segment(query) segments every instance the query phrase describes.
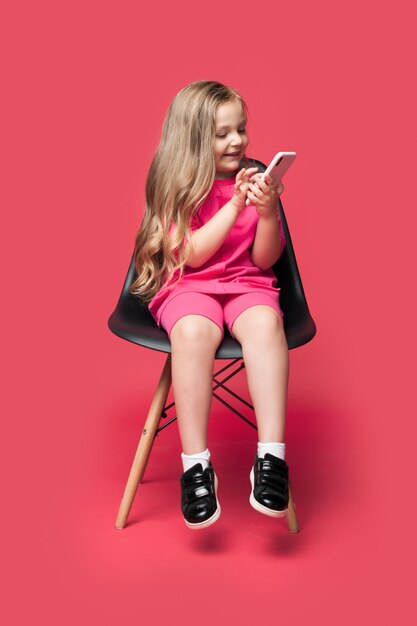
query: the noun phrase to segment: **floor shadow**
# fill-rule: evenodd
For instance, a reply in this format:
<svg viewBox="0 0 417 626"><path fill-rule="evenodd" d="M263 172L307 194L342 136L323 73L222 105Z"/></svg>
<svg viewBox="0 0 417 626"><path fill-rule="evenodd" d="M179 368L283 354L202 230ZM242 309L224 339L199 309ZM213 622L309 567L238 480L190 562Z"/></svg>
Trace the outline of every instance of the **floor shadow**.
<svg viewBox="0 0 417 626"><path fill-rule="evenodd" d="M196 552L203 554L221 554L230 548L230 534L226 527L214 524L207 528L199 530L191 530L187 529L191 534L189 543L189 547Z"/></svg>

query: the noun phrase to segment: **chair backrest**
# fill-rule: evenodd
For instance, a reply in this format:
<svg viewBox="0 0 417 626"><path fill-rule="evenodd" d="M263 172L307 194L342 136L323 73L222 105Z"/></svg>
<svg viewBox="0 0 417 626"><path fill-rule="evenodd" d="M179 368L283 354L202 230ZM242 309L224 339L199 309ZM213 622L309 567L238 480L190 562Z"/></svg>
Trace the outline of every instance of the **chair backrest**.
<svg viewBox="0 0 417 626"><path fill-rule="evenodd" d="M303 288L286 219L281 200L279 200L279 209L286 241L286 245L280 258L272 268L277 278L278 285L281 289L280 294L280 306L284 314L284 325L289 349L305 344L313 338L316 332L316 326L310 314ZM134 260L134 253L132 253L130 264L120 297L116 309L110 317L108 323L110 330L120 337L141 345L154 349L169 352L170 346L167 333L162 329L158 328L147 306L137 297L131 294L129 290L137 275ZM237 341L232 338L225 328L225 338L216 355L217 358L234 358L241 355L240 346ZM267 168L263 163L255 159L249 159L262 173Z"/></svg>

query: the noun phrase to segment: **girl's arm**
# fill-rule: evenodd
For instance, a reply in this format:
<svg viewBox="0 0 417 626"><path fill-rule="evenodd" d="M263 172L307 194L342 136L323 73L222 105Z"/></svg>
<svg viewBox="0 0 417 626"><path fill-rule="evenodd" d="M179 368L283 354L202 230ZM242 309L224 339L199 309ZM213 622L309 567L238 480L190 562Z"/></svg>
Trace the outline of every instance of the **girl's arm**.
<svg viewBox="0 0 417 626"><path fill-rule="evenodd" d="M251 253L252 262L262 270L271 268L280 257L285 245L285 241L277 208L277 213L269 216L259 217L256 233Z"/></svg>
<svg viewBox="0 0 417 626"><path fill-rule="evenodd" d="M239 215L239 211L233 202L229 201L207 222L193 233L190 240L185 247L185 254L187 260L185 264L193 268L198 268L209 260L221 246L234 225ZM192 242L193 248L190 247Z"/></svg>
<svg viewBox="0 0 417 626"><path fill-rule="evenodd" d="M185 247L185 254L187 260L185 264L193 268L198 268L209 260L221 246L234 225L241 211L245 208L246 196L248 189L251 176L257 171L257 167L243 168L237 173L234 188L234 194L230 201L225 204L213 217L200 228L194 232L190 240ZM190 245L191 241L193 245L193 250Z"/></svg>
<svg viewBox="0 0 417 626"><path fill-rule="evenodd" d="M282 182L277 185L269 175L264 178L259 174L252 177L248 192L248 198L256 207L259 217L255 238L251 251L251 258L253 263L261 269L264 270L271 268L280 257L283 251L285 244L285 238L280 218L278 203L278 198L284 188Z"/></svg>

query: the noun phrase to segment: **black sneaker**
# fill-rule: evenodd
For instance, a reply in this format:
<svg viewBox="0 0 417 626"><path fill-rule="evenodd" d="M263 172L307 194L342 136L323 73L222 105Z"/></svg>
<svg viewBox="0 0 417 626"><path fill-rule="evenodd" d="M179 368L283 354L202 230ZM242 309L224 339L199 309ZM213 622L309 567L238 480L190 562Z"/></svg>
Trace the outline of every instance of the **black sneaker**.
<svg viewBox="0 0 417 626"><path fill-rule="evenodd" d="M190 528L197 529L206 527L212 524L219 518L221 511L220 505L217 499L217 491L218 481L210 461L208 467L203 470L201 463L198 463L182 474L180 478L181 490L181 507L186 525Z"/></svg>
<svg viewBox="0 0 417 626"><path fill-rule="evenodd" d="M289 469L287 463L283 460L267 452L264 458L255 457L255 461L250 474L250 478L252 489L249 500L251 505L258 511L264 514L274 517L282 517L286 515L289 501Z"/></svg>

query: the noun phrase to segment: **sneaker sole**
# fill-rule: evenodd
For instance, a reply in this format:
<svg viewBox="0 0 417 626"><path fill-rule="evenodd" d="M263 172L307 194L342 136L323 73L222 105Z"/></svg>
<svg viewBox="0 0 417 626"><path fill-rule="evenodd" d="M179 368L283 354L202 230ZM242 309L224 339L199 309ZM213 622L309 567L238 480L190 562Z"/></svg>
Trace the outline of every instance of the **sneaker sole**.
<svg viewBox="0 0 417 626"><path fill-rule="evenodd" d="M215 493L217 505L217 508L213 515L205 521L197 523L190 523L184 518L185 523L188 528L197 530L200 529L205 528L210 525L217 521L220 516L221 512L221 508L217 496L218 480L216 474L214 475L215 481Z"/></svg>
<svg viewBox="0 0 417 626"><path fill-rule="evenodd" d="M285 517L287 514L288 508L281 511L277 511L269 508L263 505L256 500L253 493L254 487L254 470L252 467L250 474L250 480L252 488L250 496L249 501L252 507L259 512L269 516L277 518L281 517Z"/></svg>

